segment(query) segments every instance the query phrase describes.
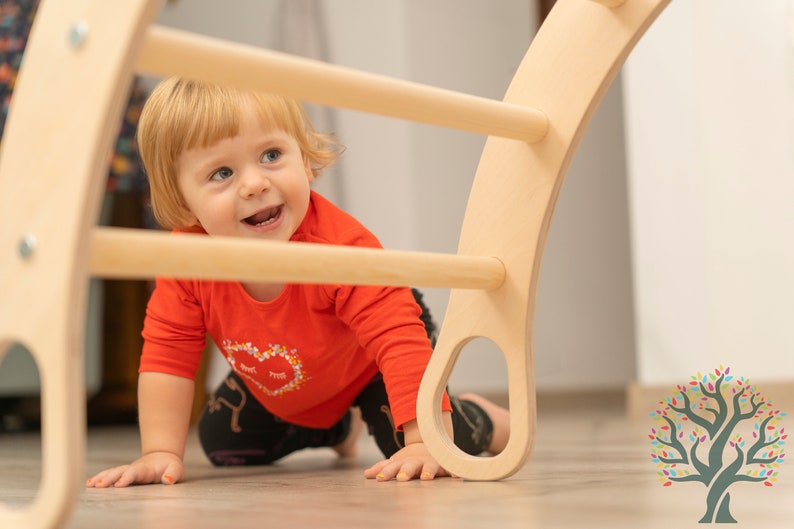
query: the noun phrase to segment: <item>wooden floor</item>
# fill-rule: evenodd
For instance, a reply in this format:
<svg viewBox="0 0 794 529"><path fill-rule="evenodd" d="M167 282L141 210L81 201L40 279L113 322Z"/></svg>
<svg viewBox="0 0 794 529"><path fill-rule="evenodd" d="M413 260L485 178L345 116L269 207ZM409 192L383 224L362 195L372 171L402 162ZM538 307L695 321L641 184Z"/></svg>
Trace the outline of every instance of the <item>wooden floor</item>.
<svg viewBox="0 0 794 529"><path fill-rule="evenodd" d="M620 408L540 411L535 451L527 466L514 476L500 482L472 482L448 478L432 482L380 483L363 479L362 470L379 457L370 438L362 438L361 454L353 460L340 460L327 449L309 451L291 456L276 466L257 468L212 468L204 459L192 435L187 457L188 480L175 486L154 485L115 490L85 490L67 527L71 529L184 528L358 528L393 527L446 529L459 528L648 528L695 527L705 510L705 487L696 483L678 483L671 487L661 487L649 456L649 422L626 420ZM794 469L783 468L774 488L739 482L731 488L731 513L744 527L790 527L794 517ZM0 496L7 504L22 505L35 495L39 469L38 437L31 434L1 434L0 439ZM90 428L88 440L87 473L132 459L138 452L137 431L132 427Z"/></svg>

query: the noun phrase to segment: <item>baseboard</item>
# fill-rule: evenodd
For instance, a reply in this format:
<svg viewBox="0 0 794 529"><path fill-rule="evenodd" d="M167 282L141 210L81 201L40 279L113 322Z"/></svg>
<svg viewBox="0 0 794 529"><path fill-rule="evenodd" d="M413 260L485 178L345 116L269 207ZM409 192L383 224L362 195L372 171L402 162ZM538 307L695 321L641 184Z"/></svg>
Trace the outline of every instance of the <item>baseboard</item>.
<svg viewBox="0 0 794 529"><path fill-rule="evenodd" d="M656 409L659 401L671 396L675 388L673 385L665 386L651 386L638 383L630 383L626 391L626 412L628 417L633 419L645 417ZM775 408L789 414L794 413L794 381L758 381L754 380L750 382L765 396L773 403Z"/></svg>
<svg viewBox="0 0 794 529"><path fill-rule="evenodd" d="M608 410L612 411L625 409L626 403L626 392L618 387L609 389L575 390L538 390L536 394L537 409L539 414L546 412L579 412L591 410ZM480 394L484 397L501 406L508 407L508 392L492 392Z"/></svg>

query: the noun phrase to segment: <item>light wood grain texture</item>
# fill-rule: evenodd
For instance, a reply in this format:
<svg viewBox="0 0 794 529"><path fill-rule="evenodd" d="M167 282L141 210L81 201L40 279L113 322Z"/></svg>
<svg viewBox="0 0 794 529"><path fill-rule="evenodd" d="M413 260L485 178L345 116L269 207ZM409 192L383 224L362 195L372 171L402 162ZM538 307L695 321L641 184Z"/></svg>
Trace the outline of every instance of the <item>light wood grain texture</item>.
<svg viewBox="0 0 794 529"><path fill-rule="evenodd" d="M502 263L494 257L454 255L274 241L266 241L225 237L210 237L193 234L175 234L118 228L95 228L92 234L89 269L93 275L106 278L139 279L160 276L200 279L217 279L250 281L297 282L438 287L449 288L496 289L503 283L505 275Z"/></svg>
<svg viewBox="0 0 794 529"><path fill-rule="evenodd" d="M612 8L616 8L621 6L628 0L591 0L591 1L602 4L603 5Z"/></svg>
<svg viewBox="0 0 794 529"><path fill-rule="evenodd" d="M239 87L287 94L305 101L380 114L414 121L487 134L492 134L533 142L543 138L548 128L548 120L543 112L525 105L519 106L410 82L245 45L156 26L150 29L138 63L141 72L162 76L179 74L186 77L230 84Z"/></svg>
<svg viewBox="0 0 794 529"><path fill-rule="evenodd" d="M26 509L12 511L0 503L0 527L34 529L59 526L67 520L83 484L85 395L82 332L86 309L88 234L98 215L112 141L117 131L120 112L127 96L133 56L144 29L156 15L160 3L156 1L127 0L115 2L45 1L39 9L24 54L24 60L14 93L13 104L3 137L0 172L0 289L4 295L0 308L0 355L10 343L22 343L37 361L42 387L43 472L38 496Z"/></svg>
<svg viewBox="0 0 794 529"><path fill-rule="evenodd" d="M453 289L435 351L428 367L419 393L418 418L423 439L441 464L455 474L471 479L491 480L506 477L519 470L531 453L536 424L532 343L535 300L542 255L553 212L568 167L591 116L632 47L670 0L631 0L613 11L593 2L577 0L558 0L534 39L507 92L505 100L519 105L531 102L543 109L550 119L550 130L543 142L528 144L491 136L486 143L467 205L458 253L496 256L505 266L507 277L502 287L491 292ZM475 458L458 450L444 432L439 405L447 381L464 346L475 337L488 337L502 350L507 365L511 418L511 437L506 450L493 458Z"/></svg>

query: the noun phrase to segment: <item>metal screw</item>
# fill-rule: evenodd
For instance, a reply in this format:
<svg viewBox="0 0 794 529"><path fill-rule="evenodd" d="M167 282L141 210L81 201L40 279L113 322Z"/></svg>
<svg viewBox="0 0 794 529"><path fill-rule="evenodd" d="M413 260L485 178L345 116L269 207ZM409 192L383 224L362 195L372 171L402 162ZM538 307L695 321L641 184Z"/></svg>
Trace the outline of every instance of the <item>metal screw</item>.
<svg viewBox="0 0 794 529"><path fill-rule="evenodd" d="M37 244L36 237L32 234L25 234L19 243L18 249L20 256L24 259L30 259L35 251Z"/></svg>
<svg viewBox="0 0 794 529"><path fill-rule="evenodd" d="M78 21L71 25L68 36L68 38L70 45L75 48L81 46L84 42L87 36L89 27L85 21Z"/></svg>

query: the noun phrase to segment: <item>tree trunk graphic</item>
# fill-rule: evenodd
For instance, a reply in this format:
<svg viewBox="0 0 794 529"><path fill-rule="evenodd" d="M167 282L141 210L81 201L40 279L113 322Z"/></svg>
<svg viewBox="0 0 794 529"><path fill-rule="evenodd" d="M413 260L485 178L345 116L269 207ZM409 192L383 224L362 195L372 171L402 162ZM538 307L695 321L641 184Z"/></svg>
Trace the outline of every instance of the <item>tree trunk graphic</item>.
<svg viewBox="0 0 794 529"><path fill-rule="evenodd" d="M657 473L665 486L683 482L700 482L707 486L706 511L699 523L737 523L731 512L729 487L736 482L756 482L771 487L777 479L779 469L784 460L783 448L787 435L780 422L786 414L772 408L772 403L742 377L729 384L733 377L728 375L731 370L721 368L710 374L693 377L691 382L678 386L674 395L665 401L659 401L660 408L650 415L655 418L657 426L651 429L652 459L657 465Z"/></svg>
<svg viewBox="0 0 794 529"><path fill-rule="evenodd" d="M737 523L737 521L731 516L729 508L730 500L730 495L728 492L721 501L717 512L717 516L715 520L716 523Z"/></svg>
<svg viewBox="0 0 794 529"><path fill-rule="evenodd" d="M711 483L707 497L707 511L699 523L737 523L730 512L730 494L726 491L734 482L745 480L765 481L765 478L754 478L744 475L737 475L738 471L742 468L745 462L744 454L739 445L734 443L736 451L736 459L729 465L720 471L719 466L717 469L718 473ZM721 434L717 441L710 447L710 458L718 450L721 464L722 453L725 443L719 440L728 438ZM729 424L730 432L737 426L733 420Z"/></svg>
<svg viewBox="0 0 794 529"><path fill-rule="evenodd" d="M706 513L699 521L699 523L736 523L730 512L730 494L726 489L734 482L727 480L717 480L710 489L706 499L707 505Z"/></svg>

